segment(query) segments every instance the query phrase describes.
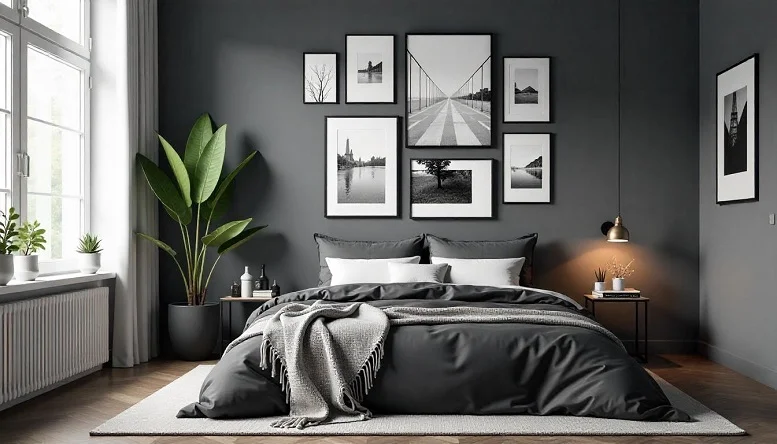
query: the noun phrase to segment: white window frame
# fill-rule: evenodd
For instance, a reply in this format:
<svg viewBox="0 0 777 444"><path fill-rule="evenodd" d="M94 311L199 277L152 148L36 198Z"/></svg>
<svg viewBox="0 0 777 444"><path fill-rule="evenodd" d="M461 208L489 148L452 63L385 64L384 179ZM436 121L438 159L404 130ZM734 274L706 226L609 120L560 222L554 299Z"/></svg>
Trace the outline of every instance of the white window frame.
<svg viewBox="0 0 777 444"><path fill-rule="evenodd" d="M82 0L82 6L83 22L80 36L82 43L74 41L62 35L29 17L26 9L28 6L28 0L13 0L13 8L0 3L0 16L4 17L16 24L44 38L61 47L86 59L90 59L90 53L91 49L90 38L91 34L90 23L91 0Z"/></svg>

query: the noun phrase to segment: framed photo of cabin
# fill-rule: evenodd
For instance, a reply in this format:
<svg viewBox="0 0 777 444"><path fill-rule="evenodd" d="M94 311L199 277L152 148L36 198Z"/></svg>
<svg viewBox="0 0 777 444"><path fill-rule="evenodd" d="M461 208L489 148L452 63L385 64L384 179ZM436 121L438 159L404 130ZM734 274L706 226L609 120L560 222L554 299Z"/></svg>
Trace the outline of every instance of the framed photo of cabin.
<svg viewBox="0 0 777 444"><path fill-rule="evenodd" d="M396 103L395 35L370 35L352 34L346 36L346 104L391 103Z"/></svg>
<svg viewBox="0 0 777 444"><path fill-rule="evenodd" d="M504 133L503 138L503 203L551 203L551 159L550 134L526 134Z"/></svg>
<svg viewBox="0 0 777 444"><path fill-rule="evenodd" d="M503 57L504 75L503 104L504 108L503 117L503 122L550 122L550 57Z"/></svg>
<svg viewBox="0 0 777 444"><path fill-rule="evenodd" d="M422 159L410 159L411 183L411 219L492 219L494 215L493 182L493 159L462 159L424 158Z"/></svg>
<svg viewBox="0 0 777 444"><path fill-rule="evenodd" d="M336 217L399 217L399 187L398 183L399 171L399 117L382 117L326 117L326 129L325 216L329 218Z"/></svg>
<svg viewBox="0 0 777 444"><path fill-rule="evenodd" d="M717 74L716 115L717 141L716 172L717 204L725 204L758 200L758 54L755 54Z"/></svg>

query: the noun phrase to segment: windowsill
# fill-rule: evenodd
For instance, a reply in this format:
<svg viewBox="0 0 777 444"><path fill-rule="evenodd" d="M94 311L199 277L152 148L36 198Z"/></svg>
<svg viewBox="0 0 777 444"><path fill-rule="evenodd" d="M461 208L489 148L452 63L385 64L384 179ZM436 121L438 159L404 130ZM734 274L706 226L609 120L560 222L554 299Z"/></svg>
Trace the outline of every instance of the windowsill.
<svg viewBox="0 0 777 444"><path fill-rule="evenodd" d="M34 281L28 281L24 282L13 280L9 282L6 286L0 286L0 296L23 293L25 292L52 289L69 285L87 283L113 279L117 276L112 272L100 272L93 274L72 273L52 275L40 276Z"/></svg>

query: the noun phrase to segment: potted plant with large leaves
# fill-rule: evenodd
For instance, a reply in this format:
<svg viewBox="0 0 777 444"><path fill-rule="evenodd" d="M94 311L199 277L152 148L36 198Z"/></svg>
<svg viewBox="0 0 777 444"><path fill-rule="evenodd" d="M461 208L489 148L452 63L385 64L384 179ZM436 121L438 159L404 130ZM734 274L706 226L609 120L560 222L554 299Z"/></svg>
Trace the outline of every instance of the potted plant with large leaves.
<svg viewBox="0 0 777 444"><path fill-rule="evenodd" d="M18 250L18 246L14 242L19 233L17 230L17 221L20 217L12 206L7 213L0 210L0 286L4 286L13 278L14 272L14 262L12 253Z"/></svg>
<svg viewBox="0 0 777 444"><path fill-rule="evenodd" d="M180 357L190 360L203 360L210 356L218 339L219 315L218 304L206 301L208 286L216 265L223 255L243 244L266 226L256 226L249 228L252 218L227 222L214 229L210 225L226 212L235 177L252 159L256 153L252 152L228 175L221 177L225 153L227 125L220 126L214 133L211 118L205 113L196 120L188 138L183 159L162 136L158 136L174 177L175 182L151 160L138 153L136 159L149 185L167 213L180 227L184 259L167 243L143 233L136 233L151 242L172 257L184 282L187 302L170 304L168 311L168 327L173 349ZM209 248L216 249L216 257L209 262L207 252Z"/></svg>
<svg viewBox="0 0 777 444"><path fill-rule="evenodd" d="M46 240L44 236L46 230L42 228L37 220L24 222L19 228L17 238L13 241L17 248L17 254L14 258L14 276L17 281L32 281L36 279L39 274L39 262L37 252L45 249Z"/></svg>

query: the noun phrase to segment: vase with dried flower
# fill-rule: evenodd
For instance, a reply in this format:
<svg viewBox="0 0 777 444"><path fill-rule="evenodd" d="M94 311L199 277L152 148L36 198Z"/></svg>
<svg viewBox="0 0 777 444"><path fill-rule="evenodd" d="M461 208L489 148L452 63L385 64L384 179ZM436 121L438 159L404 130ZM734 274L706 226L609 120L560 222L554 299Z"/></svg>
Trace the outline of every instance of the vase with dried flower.
<svg viewBox="0 0 777 444"><path fill-rule="evenodd" d="M605 280L607 272L606 270L601 268L597 268L594 272L596 280L594 284L594 291L600 292L606 290L606 285Z"/></svg>
<svg viewBox="0 0 777 444"><path fill-rule="evenodd" d="M625 279L633 274L635 270L633 267L634 259L625 264L619 262L614 256L608 265L608 270L613 277L612 280L612 289L615 291L623 291L625 288Z"/></svg>

